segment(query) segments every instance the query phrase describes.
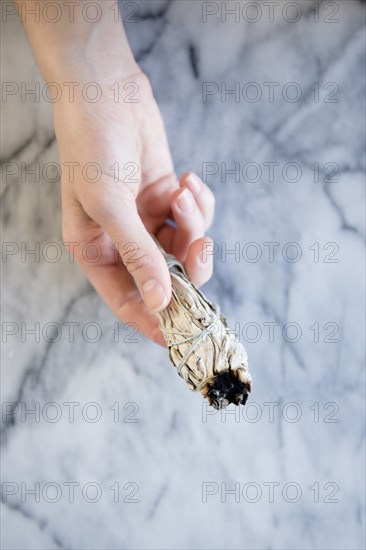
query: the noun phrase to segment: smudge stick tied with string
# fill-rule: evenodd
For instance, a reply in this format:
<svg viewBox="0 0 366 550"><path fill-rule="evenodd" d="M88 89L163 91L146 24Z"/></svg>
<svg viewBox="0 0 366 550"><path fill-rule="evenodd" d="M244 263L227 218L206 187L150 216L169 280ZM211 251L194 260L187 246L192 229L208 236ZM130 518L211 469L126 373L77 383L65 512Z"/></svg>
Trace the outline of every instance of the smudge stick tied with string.
<svg viewBox="0 0 366 550"><path fill-rule="evenodd" d="M162 251L171 274L172 290L172 298L167 308L158 313L160 320L160 326L168 346L170 359L180 375L192 391L200 391L214 408L221 409L232 403L236 405L245 404L252 387L252 379L248 369L248 361L247 354L242 344L236 340L234 332L228 328L226 319L222 314L219 307L211 302L190 282L182 264L173 256Z"/></svg>

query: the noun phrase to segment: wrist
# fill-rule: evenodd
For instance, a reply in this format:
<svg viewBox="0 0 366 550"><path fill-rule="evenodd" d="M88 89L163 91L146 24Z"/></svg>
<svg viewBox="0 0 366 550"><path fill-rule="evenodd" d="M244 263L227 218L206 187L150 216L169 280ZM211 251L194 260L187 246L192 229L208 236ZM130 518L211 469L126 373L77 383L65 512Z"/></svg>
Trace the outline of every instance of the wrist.
<svg viewBox="0 0 366 550"><path fill-rule="evenodd" d="M37 11L36 8L40 3L33 0L18 1L19 11L44 79L47 83L54 82L60 84L65 82L78 80L83 81L111 79L118 77L123 79L140 71L131 50L122 23L115 13L116 5L115 0L105 0L98 4L99 16L93 23L87 17L82 2L76 2L71 16L70 11L66 9L67 2L56 0L61 16L56 22L50 22L43 11L39 12L38 20L31 17L22 17L22 9L24 5L29 10Z"/></svg>
<svg viewBox="0 0 366 550"><path fill-rule="evenodd" d="M117 80L123 80L141 71L123 34L116 33L104 40L100 40L95 36L88 36L83 39L76 38L60 51L54 50L45 63L41 63L41 68L46 83L55 82L62 86L66 82L77 82L81 84L96 82L102 86Z"/></svg>
<svg viewBox="0 0 366 550"><path fill-rule="evenodd" d="M107 88L117 82L127 81L130 77L134 77L142 72L135 60L120 52L114 55L106 54L101 53L92 57L84 55L82 51L76 56L74 51L71 55L63 54L61 59L57 58L47 69L42 71L45 80L47 84L55 83L60 87L82 87L91 83L94 83L102 88Z"/></svg>

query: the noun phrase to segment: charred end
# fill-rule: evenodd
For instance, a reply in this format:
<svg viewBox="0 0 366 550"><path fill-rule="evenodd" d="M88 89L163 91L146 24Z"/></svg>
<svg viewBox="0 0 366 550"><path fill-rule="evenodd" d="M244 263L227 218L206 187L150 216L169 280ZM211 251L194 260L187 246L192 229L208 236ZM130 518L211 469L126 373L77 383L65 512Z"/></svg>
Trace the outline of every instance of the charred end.
<svg viewBox="0 0 366 550"><path fill-rule="evenodd" d="M209 383L205 390L205 394L211 406L212 406L216 409L223 409L231 403L238 405L245 405L248 395L250 392L250 386L247 382L242 382L238 377L235 371L231 370L226 371L218 374L213 382Z"/></svg>

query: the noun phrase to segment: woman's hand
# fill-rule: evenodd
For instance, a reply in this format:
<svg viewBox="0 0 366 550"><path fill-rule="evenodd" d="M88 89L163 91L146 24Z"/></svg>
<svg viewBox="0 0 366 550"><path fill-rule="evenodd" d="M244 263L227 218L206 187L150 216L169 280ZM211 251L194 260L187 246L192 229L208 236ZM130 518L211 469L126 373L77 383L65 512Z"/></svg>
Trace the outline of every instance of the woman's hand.
<svg viewBox="0 0 366 550"><path fill-rule="evenodd" d="M134 97L136 103L124 102L122 95L116 100L116 87L111 91L109 82L97 82L101 88L100 99L94 104L75 91L74 103L64 99L55 104L55 126L62 170L63 233L65 244L70 243L77 261L92 284L119 320L136 324L141 332L160 344L164 344L155 312L167 306L171 295L170 275L163 257L151 235L155 236L165 250L172 253L183 262L192 281L199 286L206 282L212 274L212 255L201 262L203 244L212 242L203 235L213 220L214 198L208 187L194 173L185 173L178 182L175 174L162 120L147 77L140 71L119 81L119 89L135 90ZM84 75L82 81L92 81ZM171 224L166 220L174 220L175 224Z"/></svg>
<svg viewBox="0 0 366 550"><path fill-rule="evenodd" d="M164 259L151 234L155 236L166 251L171 252L183 262L191 279L199 286L209 279L212 271L212 256L200 261L203 244L211 241L202 237L213 219L214 197L205 184L194 174L187 173L178 181L175 174L162 120L147 77L142 73L133 57L122 23L115 16L115 0L105 0L99 4L100 15L94 24L85 16L83 3L75 3L72 18L63 0L56 0L61 17L55 22L48 19L36 0L17 0L21 17L46 83L57 83L62 92L54 103L55 130L59 148L62 173L63 237L92 284L120 320L137 324L139 330L157 342L164 344L155 312L167 306L171 295L170 275ZM38 12L38 16L23 16L25 7L28 13ZM87 90L96 93L95 100Z"/></svg>

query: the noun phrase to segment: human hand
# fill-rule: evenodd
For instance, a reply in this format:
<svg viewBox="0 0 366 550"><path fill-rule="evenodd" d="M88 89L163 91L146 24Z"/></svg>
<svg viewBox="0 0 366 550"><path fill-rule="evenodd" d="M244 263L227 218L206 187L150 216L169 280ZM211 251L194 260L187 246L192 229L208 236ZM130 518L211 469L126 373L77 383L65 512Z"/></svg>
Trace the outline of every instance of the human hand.
<svg viewBox="0 0 366 550"><path fill-rule="evenodd" d="M167 306L171 296L170 275L164 259L150 234L154 235L166 251L175 255L184 265L191 280L198 286L206 282L212 274L212 255L200 261L204 244L212 241L203 234L212 222L214 207L214 196L207 186L193 173L185 173L178 182L175 174L163 124L158 107L154 99L149 80L137 67L131 76L124 75L118 79L122 89L124 83L133 82L138 88L137 103L116 102L108 81L103 78L98 80L102 90L101 99L95 103L88 102L76 93L74 102L62 101L55 103L55 126L62 170L63 235L66 244L73 243L74 257L92 284L119 320L137 325L137 329L156 342L165 345L155 312ZM92 81L95 75L82 74L81 81ZM95 252L87 257L85 253L86 247ZM175 227L167 221L175 221ZM95 163L95 169L88 163Z"/></svg>

